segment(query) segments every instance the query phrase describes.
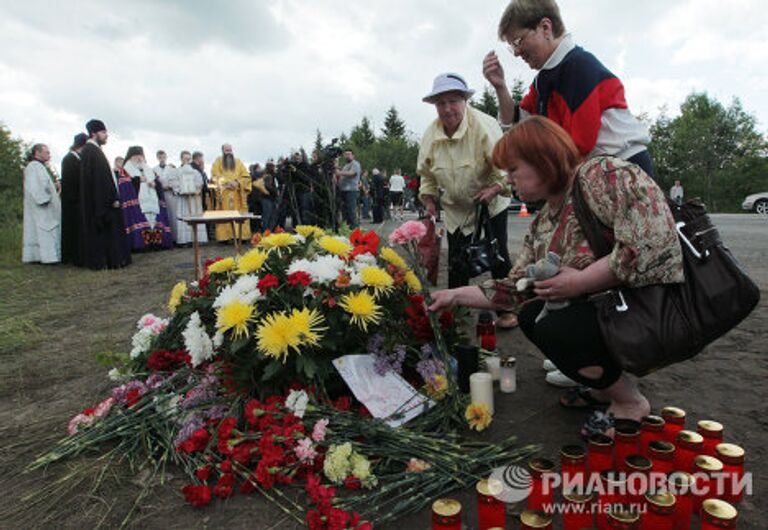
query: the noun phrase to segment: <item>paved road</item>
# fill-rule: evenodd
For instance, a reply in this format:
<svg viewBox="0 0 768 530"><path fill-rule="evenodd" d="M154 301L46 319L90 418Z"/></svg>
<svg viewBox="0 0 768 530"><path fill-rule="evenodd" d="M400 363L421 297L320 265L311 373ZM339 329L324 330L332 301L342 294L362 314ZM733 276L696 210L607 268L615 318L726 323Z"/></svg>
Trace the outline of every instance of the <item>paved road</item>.
<svg viewBox="0 0 768 530"><path fill-rule="evenodd" d="M711 218L720 231L723 240L761 288L768 288L768 217L755 214L713 214ZM529 224L533 217L522 218L511 214L508 225L508 244L511 252L515 252L520 246Z"/></svg>

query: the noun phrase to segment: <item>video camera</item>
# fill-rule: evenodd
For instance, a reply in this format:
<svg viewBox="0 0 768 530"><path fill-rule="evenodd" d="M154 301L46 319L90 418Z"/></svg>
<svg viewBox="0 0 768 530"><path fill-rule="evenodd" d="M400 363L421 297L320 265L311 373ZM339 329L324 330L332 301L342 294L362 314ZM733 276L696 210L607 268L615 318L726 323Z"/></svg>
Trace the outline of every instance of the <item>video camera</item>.
<svg viewBox="0 0 768 530"><path fill-rule="evenodd" d="M318 154L319 158L318 161L321 163L325 163L337 159L343 152L343 148L337 144L338 142L338 138L333 138L331 142L327 145L322 147Z"/></svg>

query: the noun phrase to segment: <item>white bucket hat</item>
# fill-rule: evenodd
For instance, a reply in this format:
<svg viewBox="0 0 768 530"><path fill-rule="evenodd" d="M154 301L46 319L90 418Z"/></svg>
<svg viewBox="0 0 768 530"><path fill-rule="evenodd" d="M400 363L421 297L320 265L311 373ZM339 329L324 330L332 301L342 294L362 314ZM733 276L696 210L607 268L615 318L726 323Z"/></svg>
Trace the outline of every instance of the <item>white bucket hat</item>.
<svg viewBox="0 0 768 530"><path fill-rule="evenodd" d="M439 75L434 79L433 84L432 91L421 100L427 103L434 103L438 95L448 92L458 91L463 93L467 99L476 91L469 88L463 77L455 73L444 73Z"/></svg>

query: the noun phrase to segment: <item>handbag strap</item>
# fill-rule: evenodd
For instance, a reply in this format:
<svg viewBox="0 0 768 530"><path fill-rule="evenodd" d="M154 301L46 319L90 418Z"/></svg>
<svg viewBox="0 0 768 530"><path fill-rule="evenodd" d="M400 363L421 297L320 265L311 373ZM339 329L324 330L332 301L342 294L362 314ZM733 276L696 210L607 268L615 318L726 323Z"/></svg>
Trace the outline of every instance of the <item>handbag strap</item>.
<svg viewBox="0 0 768 530"><path fill-rule="evenodd" d="M475 244L482 240L482 234L484 229L487 238L492 241L493 237L493 231L491 226L489 213L487 207L484 203L478 202L475 206L475 228L472 235L471 243Z"/></svg>

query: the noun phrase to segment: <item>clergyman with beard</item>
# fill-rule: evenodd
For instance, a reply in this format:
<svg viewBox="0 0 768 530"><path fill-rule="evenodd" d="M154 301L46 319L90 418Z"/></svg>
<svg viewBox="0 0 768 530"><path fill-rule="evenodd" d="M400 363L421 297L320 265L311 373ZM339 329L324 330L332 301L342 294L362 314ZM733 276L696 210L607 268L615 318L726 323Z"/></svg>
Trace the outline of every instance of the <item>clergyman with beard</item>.
<svg viewBox="0 0 768 530"><path fill-rule="evenodd" d="M234 156L232 146L225 143L222 147L222 156L216 159L211 169L212 180L217 192L217 210L236 210L243 213L248 213L247 200L252 187L250 174L242 161ZM229 224L216 224L216 240L222 242L233 240L235 236ZM242 224L242 238L249 241L251 236L250 226L246 223Z"/></svg>

